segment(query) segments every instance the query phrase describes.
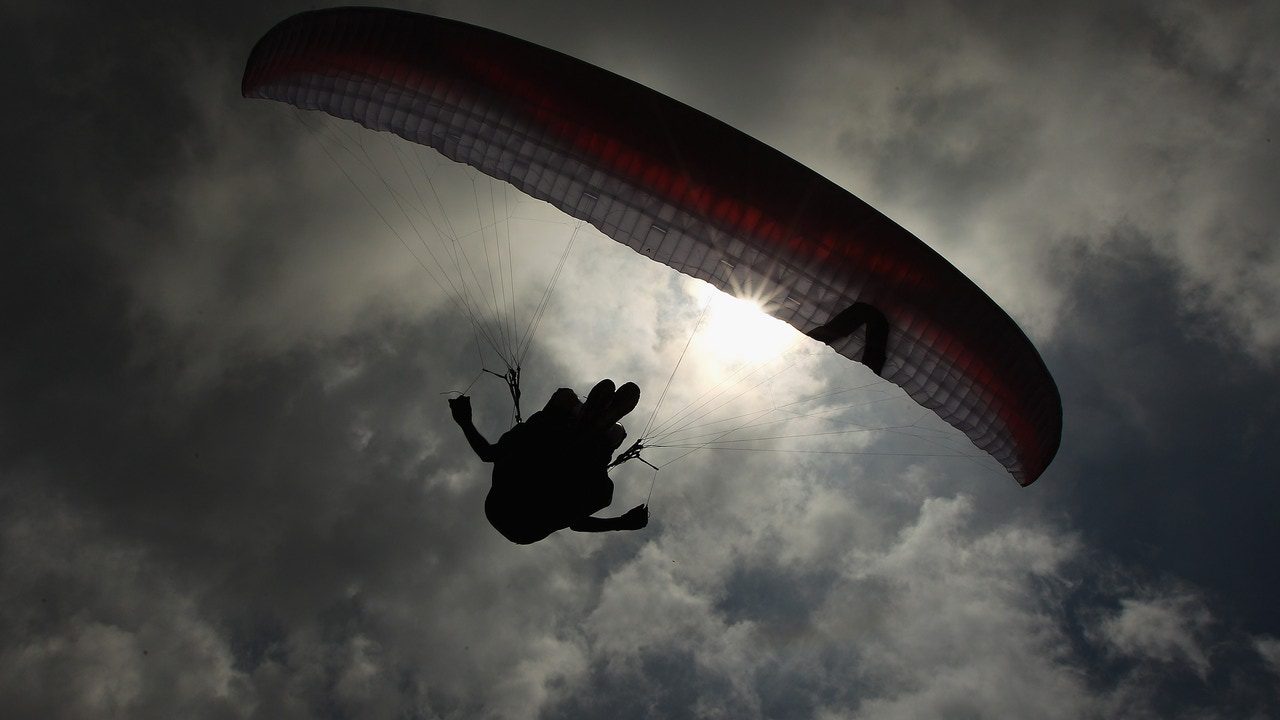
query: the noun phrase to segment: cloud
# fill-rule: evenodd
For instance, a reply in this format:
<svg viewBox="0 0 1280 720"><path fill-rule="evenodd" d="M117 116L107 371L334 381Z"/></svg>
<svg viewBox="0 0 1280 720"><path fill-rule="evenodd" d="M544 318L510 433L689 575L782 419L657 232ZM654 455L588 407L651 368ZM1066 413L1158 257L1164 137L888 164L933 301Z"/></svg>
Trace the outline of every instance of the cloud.
<svg viewBox="0 0 1280 720"><path fill-rule="evenodd" d="M1103 641L1112 646L1115 652L1133 657L1161 662L1179 662L1187 664L1204 680L1210 669L1210 661L1204 643L1213 618L1199 598L1189 595L1173 595L1144 598L1122 598L1119 611L1103 619L1097 630Z"/></svg>
<svg viewBox="0 0 1280 720"><path fill-rule="evenodd" d="M1262 656L1268 668L1274 673L1280 676L1280 640L1270 637L1261 637L1256 639L1254 644L1258 654Z"/></svg>
<svg viewBox="0 0 1280 720"><path fill-rule="evenodd" d="M1090 700L1071 661L1056 615L1054 582L1062 582L1065 566L1080 549L1074 539L1014 525L974 537L964 530L973 505L962 498L926 501L916 522L900 531L897 543L882 555L862 559L845 575L847 586L833 591L828 607L831 637L857 637L857 672L865 684L862 697L851 697L858 717L918 717L975 713L992 717L1025 712L1032 706L1036 715L1075 717L1087 710ZM867 615L864 605L886 605L892 612Z"/></svg>
<svg viewBox="0 0 1280 720"><path fill-rule="evenodd" d="M6 514L3 539L5 600L0 616L4 650L0 654L1 701L14 717L49 716L87 718L127 714L158 717L175 711L195 717L246 716L253 709L254 693L248 677L235 667L234 659L219 626L200 610L191 588L158 571L145 544L123 542L104 533L100 524L58 503L33 502L34 498L9 496L19 502Z"/></svg>
<svg viewBox="0 0 1280 720"><path fill-rule="evenodd" d="M645 715L647 707L679 718L697 712L715 715L915 717L961 712L964 707L995 716L1034 708L1051 716L1075 717L1091 703L1057 623L1050 583L1078 550L1074 541L1023 528L1007 528L975 537L964 529L973 505L959 498L927 501L916 521L902 528L895 540L879 553L848 547L837 554L835 576L829 574L832 557L807 571L777 562L795 541L764 530L768 552L748 544L729 550L706 544L683 546L674 539L693 528L673 528L610 576L584 630L592 656L590 685L618 691L607 695L572 693L551 716L606 713L626 717ZM808 597L808 603L791 604L792 617L755 613L741 606L759 602L783 602L777 595ZM672 707L681 690L670 669L697 680L695 694ZM672 557L691 554L689 547L699 548L694 571ZM744 569L756 573L755 587L740 584ZM743 594L753 588L763 593L758 599Z"/></svg>
<svg viewBox="0 0 1280 720"><path fill-rule="evenodd" d="M1157 241L1156 252L1184 272L1180 304L1225 318L1230 339L1244 342L1260 363L1273 356L1280 331L1267 309L1280 297L1274 237L1277 152L1275 74L1265 60L1275 52L1275 8L1265 3L1245 3L1226 9L1190 4L1163 7L1081 3L1033 12L1000 2L964 5L923 2L888 11L874 6L841 7L790 62L793 78L778 100L791 110L780 147L840 182L940 250L1040 337L1051 337L1068 299L1047 253L1064 244L1094 245L1125 225Z"/></svg>

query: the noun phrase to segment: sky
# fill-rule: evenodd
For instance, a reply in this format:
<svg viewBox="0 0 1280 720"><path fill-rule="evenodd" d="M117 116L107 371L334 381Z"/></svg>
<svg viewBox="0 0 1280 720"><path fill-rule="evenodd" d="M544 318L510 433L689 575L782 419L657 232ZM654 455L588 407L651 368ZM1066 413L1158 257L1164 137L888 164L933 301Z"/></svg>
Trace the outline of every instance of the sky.
<svg viewBox="0 0 1280 720"><path fill-rule="evenodd" d="M510 425L510 404L466 322L395 236L404 229L343 153L364 143L279 104L241 99L238 82L250 47L275 22L313 5L277 2L9 3L2 4L6 93L0 339L0 704L9 718L1280 718L1279 511L1280 203L1280 5L1264 2L902 3L715 3L437 2L401 6L497 29L598 64L706 111L808 165L926 240L1003 306L1037 345L1064 398L1063 447L1045 475L1025 490L980 461L927 454L944 427L909 412L921 436L846 430L898 422L873 386L832 418L796 421L797 434L840 433L759 443L760 451L701 450L654 472L633 462L616 470L615 513L651 498L651 525L638 533L558 534L531 547L509 544L483 518L488 475L448 416L447 393L471 387L478 427L493 439ZM743 362L732 339L777 330L714 307L694 334L708 291L587 229L577 235L524 367L526 413L561 385L584 392L600 377L638 381L645 393L628 429L643 425L665 387L667 412L696 398ZM812 343L783 338L785 372L743 394L748 411L875 381L865 370ZM522 306L535 305L573 226L533 200L504 196L505 227L519 240ZM466 224L473 176L423 151L453 217ZM390 177L389 146L369 138Z"/></svg>

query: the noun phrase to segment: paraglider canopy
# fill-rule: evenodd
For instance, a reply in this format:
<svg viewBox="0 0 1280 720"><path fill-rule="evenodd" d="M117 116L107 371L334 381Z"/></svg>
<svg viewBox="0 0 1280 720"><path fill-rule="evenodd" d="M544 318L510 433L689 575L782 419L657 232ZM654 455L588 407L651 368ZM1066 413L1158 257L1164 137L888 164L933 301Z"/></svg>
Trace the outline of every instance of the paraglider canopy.
<svg viewBox="0 0 1280 720"><path fill-rule="evenodd" d="M552 205L652 259L725 290L750 285L773 299L767 311L804 332L813 334L850 359L864 362L967 436L1025 486L1041 475L1056 453L1061 435L1061 404L1057 388L1034 346L1008 315L968 278L916 237L850 193L774 149L701 112L632 81L563 54L497 32L438 17L376 8L339 8L298 14L276 25L253 49L242 81L243 94L322 111L425 145Z"/></svg>

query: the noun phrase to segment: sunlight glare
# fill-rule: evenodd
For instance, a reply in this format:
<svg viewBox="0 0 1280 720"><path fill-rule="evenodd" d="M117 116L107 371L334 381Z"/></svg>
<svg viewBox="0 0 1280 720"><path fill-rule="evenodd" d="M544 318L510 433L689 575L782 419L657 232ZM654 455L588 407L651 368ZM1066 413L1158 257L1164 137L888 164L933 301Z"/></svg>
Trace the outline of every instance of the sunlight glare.
<svg viewBox="0 0 1280 720"><path fill-rule="evenodd" d="M705 286L700 293L702 303L711 302L702 331L702 344L721 362L760 362L779 356L798 338L798 332L788 324L767 314L765 301L749 296L735 297Z"/></svg>

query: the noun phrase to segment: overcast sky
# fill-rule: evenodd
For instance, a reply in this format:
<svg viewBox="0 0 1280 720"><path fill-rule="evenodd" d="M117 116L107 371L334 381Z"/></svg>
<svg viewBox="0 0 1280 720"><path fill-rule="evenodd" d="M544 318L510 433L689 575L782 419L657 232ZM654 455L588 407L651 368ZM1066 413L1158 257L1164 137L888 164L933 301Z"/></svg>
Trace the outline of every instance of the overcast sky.
<svg viewBox="0 0 1280 720"><path fill-rule="evenodd" d="M10 718L755 718L1280 718L1280 483L1280 312L1280 4L1085 2L1029 13L1025 3L757 3L445 2L404 6L494 28L604 66L708 112L807 164L925 239L1003 305L1035 341L1063 393L1065 434L1057 461L1027 490L980 462L926 455L933 440L886 432L794 438L759 447L823 452L700 451L657 473L650 526L640 533L560 534L531 547L510 545L483 518L488 476L450 420L443 393L472 383L482 364L471 330L348 179L331 125L239 94L239 77L252 43L276 22L311 5L282 3L4 3L4 224L0 284L0 711ZM638 381L646 392L629 428L648 419L701 310L705 289L586 229L577 239L525 368L526 413L560 385L586 391L599 377ZM779 361L793 366L742 399L759 407L875 381L864 369L805 342ZM571 227L537 202L504 205L521 252L523 303L534 305ZM720 314L687 354L664 408L692 400L736 365ZM473 386L479 427L494 440L510 423L505 387L487 376ZM828 426L801 422L803 433L896 422L873 388ZM616 471L615 512L644 501L654 473L633 463ZM423 153L459 219L471 176Z"/></svg>

